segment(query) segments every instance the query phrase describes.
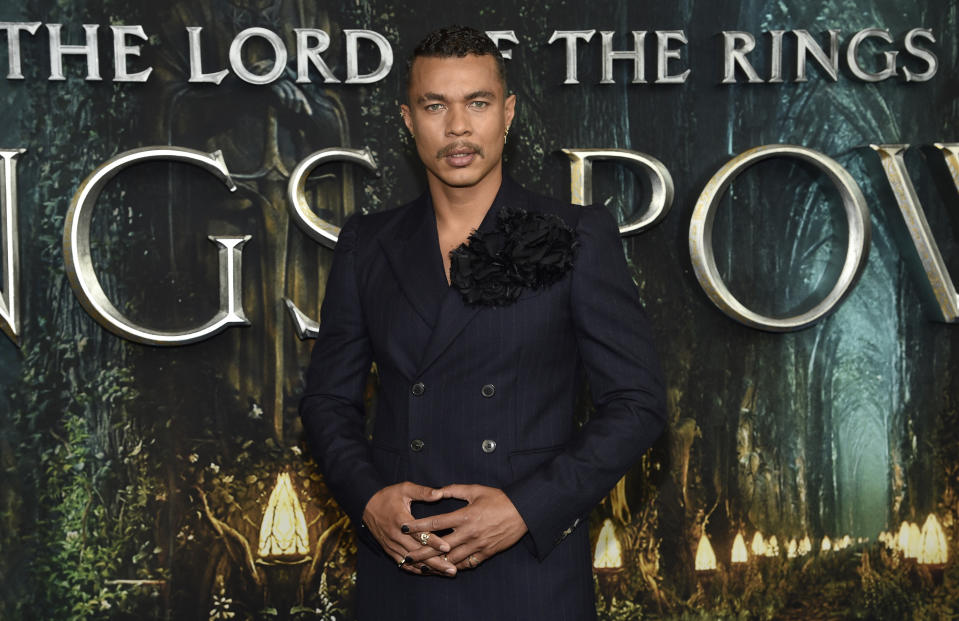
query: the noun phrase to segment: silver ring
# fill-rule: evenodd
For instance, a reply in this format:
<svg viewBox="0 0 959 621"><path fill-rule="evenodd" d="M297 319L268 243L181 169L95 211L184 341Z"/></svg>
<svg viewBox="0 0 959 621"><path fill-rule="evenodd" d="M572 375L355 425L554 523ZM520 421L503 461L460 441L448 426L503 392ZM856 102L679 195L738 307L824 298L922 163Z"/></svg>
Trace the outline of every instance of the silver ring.
<svg viewBox="0 0 959 621"><path fill-rule="evenodd" d="M431 533L427 532L423 532L418 535L419 542L423 545L428 545L429 540L431 536Z"/></svg>

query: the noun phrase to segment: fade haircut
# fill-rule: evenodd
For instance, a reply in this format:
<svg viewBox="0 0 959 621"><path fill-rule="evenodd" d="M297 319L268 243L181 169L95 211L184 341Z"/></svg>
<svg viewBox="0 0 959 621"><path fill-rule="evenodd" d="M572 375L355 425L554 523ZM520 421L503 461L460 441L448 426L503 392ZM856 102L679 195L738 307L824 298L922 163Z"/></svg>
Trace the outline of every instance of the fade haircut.
<svg viewBox="0 0 959 621"><path fill-rule="evenodd" d="M498 74L503 88L504 98L508 93L505 63L501 53L492 40L483 32L470 27L452 25L431 32L417 45L407 62L407 77L406 84L409 88L413 64L417 57L433 57L437 58L464 57L470 54L480 56L492 56L496 64Z"/></svg>

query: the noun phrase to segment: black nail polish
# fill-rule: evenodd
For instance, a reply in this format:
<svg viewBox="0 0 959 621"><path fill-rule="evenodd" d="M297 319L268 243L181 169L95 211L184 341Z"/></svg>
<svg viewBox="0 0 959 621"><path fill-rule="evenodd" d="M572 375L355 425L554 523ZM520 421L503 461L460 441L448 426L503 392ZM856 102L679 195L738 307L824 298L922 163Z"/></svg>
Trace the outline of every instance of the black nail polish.
<svg viewBox="0 0 959 621"><path fill-rule="evenodd" d="M408 564L412 562L413 560L411 556L406 556L404 560L404 564Z"/></svg>
<svg viewBox="0 0 959 621"><path fill-rule="evenodd" d="M401 531L403 534L407 534L410 532L410 528L406 525L405 524L401 526Z"/></svg>

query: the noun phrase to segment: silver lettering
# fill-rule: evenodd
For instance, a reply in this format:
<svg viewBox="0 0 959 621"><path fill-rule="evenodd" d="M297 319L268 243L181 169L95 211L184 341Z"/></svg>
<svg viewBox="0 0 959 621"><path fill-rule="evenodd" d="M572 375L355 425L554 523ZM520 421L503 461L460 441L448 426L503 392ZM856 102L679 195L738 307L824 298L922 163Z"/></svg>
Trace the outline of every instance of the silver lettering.
<svg viewBox="0 0 959 621"><path fill-rule="evenodd" d="M614 84L612 66L614 60L633 60L633 74L632 83L646 83L645 77L644 46L646 31L632 31L634 46L633 50L613 51L613 31L601 31L603 62L601 84Z"/></svg>
<svg viewBox="0 0 959 621"><path fill-rule="evenodd" d="M377 32L369 30L357 30L348 29L344 30L346 37L347 74L346 84L365 84L377 82L385 77L391 70L393 63L393 51L387 39ZM380 61L378 67L368 74L360 75L358 67L358 42L361 38L367 40L375 44L379 51Z"/></svg>
<svg viewBox="0 0 959 621"><path fill-rule="evenodd" d="M149 68L132 74L127 71L127 56L140 56L140 45L131 46L126 44L126 36L134 36L145 41L149 40L142 26L138 25L122 26L110 26L113 33L114 67L114 81L123 82L146 82L153 69Z"/></svg>
<svg viewBox="0 0 959 621"><path fill-rule="evenodd" d="M755 47L755 39L751 33L739 31L723 31L724 51L724 76L722 82L724 84L736 83L735 72L737 66L746 74L749 83L762 83L763 81L746 57Z"/></svg>
<svg viewBox="0 0 959 621"><path fill-rule="evenodd" d="M672 84L676 84L685 83L692 69L686 69L683 73L676 75L668 75L668 62L673 59L679 59L681 55L681 49L670 49L670 41L678 41L684 45L688 42L684 32L680 30L673 30L669 31L656 31L657 41L657 78L655 83Z"/></svg>
<svg viewBox="0 0 959 621"><path fill-rule="evenodd" d="M937 73L939 62L937 56L932 52L924 48L916 46L915 39L920 38L925 39L931 43L935 43L936 39L930 29L915 28L911 30L906 34L904 42L905 48L908 53L925 61L927 65L927 69L920 73L915 73L904 67L903 71L906 81L916 81L920 82L929 80Z"/></svg>
<svg viewBox="0 0 959 621"><path fill-rule="evenodd" d="M290 212L293 219L311 238L330 249L334 248L341 228L334 225L317 216L307 203L305 195L305 183L311 171L321 164L333 162L345 162L361 165L370 170L375 170L377 165L369 149L327 148L313 153L299 163L292 173L288 185L288 195ZM292 318L297 335L302 340L316 338L320 324L309 317L298 308L292 300L284 298L285 304Z"/></svg>
<svg viewBox="0 0 959 621"><path fill-rule="evenodd" d="M573 30L569 31L554 31L548 41L549 45L560 39L565 39L566 75L564 84L579 84L577 73L577 43L580 39L588 43L596 31L594 30Z"/></svg>
<svg viewBox="0 0 959 621"><path fill-rule="evenodd" d="M310 64L318 70L323 77L325 83L336 83L340 82L319 55L328 49L330 41L329 35L325 31L318 29L295 28L297 47L297 83L310 83L309 68ZM314 46L311 42L315 42Z"/></svg>
<svg viewBox="0 0 959 621"><path fill-rule="evenodd" d="M770 77L767 83L783 83L782 60L783 37L786 31L777 30L773 30L768 32L771 38L771 58Z"/></svg>
<svg viewBox="0 0 959 621"><path fill-rule="evenodd" d="M34 35L41 25L41 22L0 22L0 29L5 30L7 34L8 58L8 79L24 79L22 72L20 37L20 32L25 31L32 35Z"/></svg>
<svg viewBox="0 0 959 621"><path fill-rule="evenodd" d="M14 344L19 346L20 322L19 281L19 264L17 203L16 160L26 149L0 150L0 156L3 160L3 165L0 169L0 186L3 192L0 198L0 232L3 272L2 279L3 289L0 293L0 329L11 339Z"/></svg>
<svg viewBox="0 0 959 621"><path fill-rule="evenodd" d="M204 73L202 67L202 59L201 38L202 27L192 26L194 27L186 27L189 42L190 75L189 82L194 83L210 83L219 85L230 72L226 69L211 73Z"/></svg>
<svg viewBox="0 0 959 621"><path fill-rule="evenodd" d="M646 154L630 150L616 149L562 149L571 161L571 202L580 205L587 205L593 203L592 180L592 161L615 161L638 167L646 176L650 184L651 192L649 203L640 217L631 223L620 226L621 235L634 235L652 227L665 218L672 204L674 193L673 179L665 166L660 160Z"/></svg>
<svg viewBox="0 0 959 621"><path fill-rule="evenodd" d="M242 80L250 84L263 85L271 83L278 79L285 71L288 55L285 45L280 37L275 33L265 28L259 27L251 27L242 31L233 39L229 51L229 60L234 73ZM273 49L273 65L270 70L263 74L254 73L247 68L242 57L242 46L252 37L258 37L264 39Z"/></svg>
<svg viewBox="0 0 959 621"><path fill-rule="evenodd" d="M491 39L498 49L500 41L506 41L517 45L519 42L513 30L503 30L501 31L486 31L486 35ZM512 49L507 50L501 50L501 54L504 59L508 60L512 60Z"/></svg>
<svg viewBox="0 0 959 621"><path fill-rule="evenodd" d="M925 274L942 321L950 323L959 322L959 296L928 223L914 186L905 166L904 154L910 145L902 144L872 144L871 148L877 152L918 257L922 270ZM937 142L935 146L943 153L955 185L959 189L959 143L944 144Z"/></svg>
<svg viewBox="0 0 959 621"><path fill-rule="evenodd" d="M850 71L855 77L867 82L878 82L896 75L896 60L897 52L888 51L884 52L885 66L883 70L878 73L869 72L863 69L859 63L858 56L859 45L867 38L877 38L889 43L893 42L892 36L885 30L874 28L857 32L849 41L846 54L846 60Z"/></svg>
<svg viewBox="0 0 959 621"><path fill-rule="evenodd" d="M763 145L749 150L733 158L708 181L695 206L689 229L689 251L695 274L702 288L715 305L728 316L750 327L775 332L795 331L810 326L834 310L851 290L865 266L871 234L868 210L864 196L852 176L833 159L815 150L791 145ZM766 317L749 309L735 298L724 283L716 265L712 245L712 230L716 207L731 182L744 170L757 162L774 157L791 157L807 162L824 172L838 190L842 200L848 224L849 238L845 261L833 289L814 307L798 315L784 318Z"/></svg>
<svg viewBox="0 0 959 621"><path fill-rule="evenodd" d="M806 71L807 59L810 54L817 63L827 74L832 81L838 81L839 43L840 30L828 29L830 45L829 44L829 56L807 30L794 30L797 39L796 74L795 82L804 82L808 80Z"/></svg>
<svg viewBox="0 0 959 621"><path fill-rule="evenodd" d="M63 71L63 56L68 55L86 55L87 67L87 81L98 81L102 79L99 70L99 63L97 33L98 25L88 24L83 25L86 41L86 45L65 45L61 43L61 24L47 24L49 36L49 43L51 74L48 80L55 81L66 80Z"/></svg>
<svg viewBox="0 0 959 621"><path fill-rule="evenodd" d="M96 169L82 182L72 200L65 219L63 246L67 273L72 287L85 310L100 324L118 336L139 343L164 346L184 345L204 340L234 325L250 325L242 308L241 271L242 248L251 236L209 236L219 248L219 308L216 314L202 326L186 331L157 331L134 324L109 300L98 279L91 259L90 230L94 206L102 190L109 181L128 166L149 161L172 161L195 165L209 172L222 181L234 192L235 186L219 151L209 154L190 149L168 146L157 146L136 149L119 154Z"/></svg>

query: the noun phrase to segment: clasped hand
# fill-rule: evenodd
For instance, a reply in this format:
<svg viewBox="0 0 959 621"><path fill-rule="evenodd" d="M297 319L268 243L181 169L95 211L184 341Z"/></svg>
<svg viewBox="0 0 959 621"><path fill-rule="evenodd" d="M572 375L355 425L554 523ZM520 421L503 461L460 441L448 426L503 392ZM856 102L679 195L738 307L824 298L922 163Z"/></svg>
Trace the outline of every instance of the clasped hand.
<svg viewBox="0 0 959 621"><path fill-rule="evenodd" d="M456 484L437 489L406 482L384 487L372 497L365 508L363 519L365 525L387 553L405 570L411 573L455 576L458 570L474 568L497 553L514 545L527 531L526 524L510 500L502 490L488 486ZM467 505L455 511L417 520L412 515L410 506L413 501L435 502L446 498L454 498L466 501ZM433 533L449 529L454 532L442 538Z"/></svg>

